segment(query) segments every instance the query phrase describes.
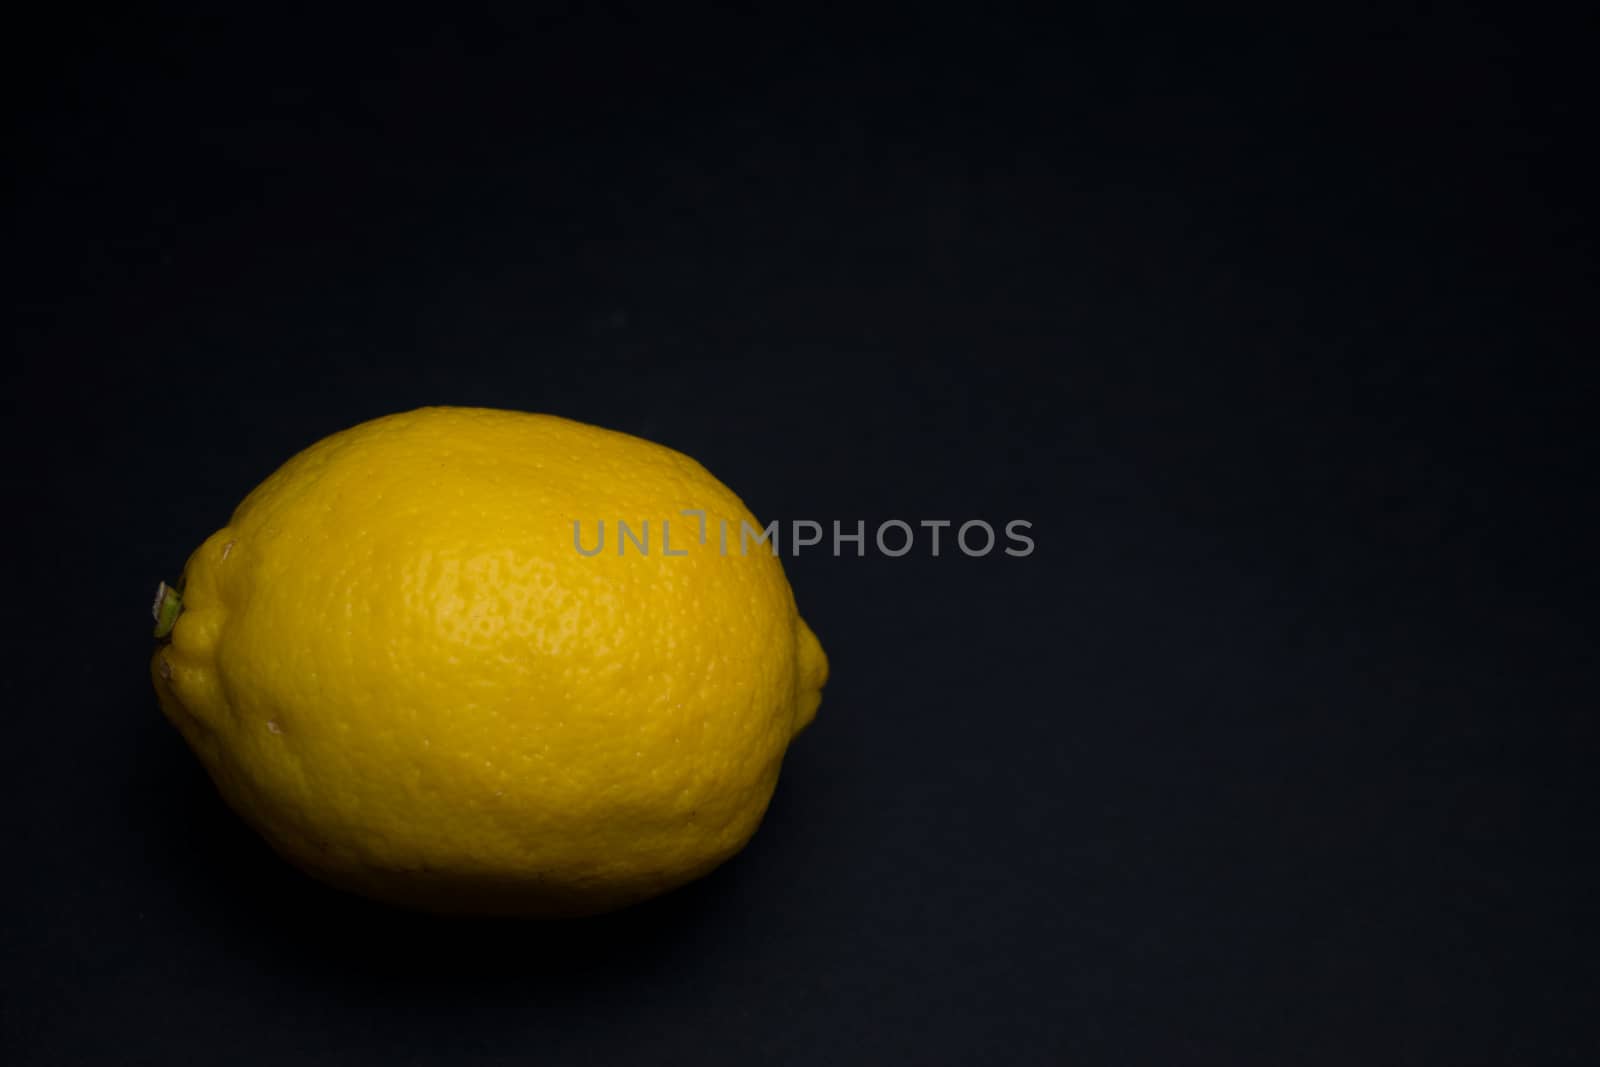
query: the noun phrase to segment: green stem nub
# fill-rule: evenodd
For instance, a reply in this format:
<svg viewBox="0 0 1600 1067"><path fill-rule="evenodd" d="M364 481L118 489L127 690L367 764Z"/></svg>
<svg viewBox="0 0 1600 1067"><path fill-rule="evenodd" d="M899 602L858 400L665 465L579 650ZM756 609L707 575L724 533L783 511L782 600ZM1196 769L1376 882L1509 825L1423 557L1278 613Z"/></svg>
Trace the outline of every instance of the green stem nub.
<svg viewBox="0 0 1600 1067"><path fill-rule="evenodd" d="M172 631L182 610L182 595L178 590L163 581L158 586L152 612L155 621L154 636L158 639L166 638Z"/></svg>

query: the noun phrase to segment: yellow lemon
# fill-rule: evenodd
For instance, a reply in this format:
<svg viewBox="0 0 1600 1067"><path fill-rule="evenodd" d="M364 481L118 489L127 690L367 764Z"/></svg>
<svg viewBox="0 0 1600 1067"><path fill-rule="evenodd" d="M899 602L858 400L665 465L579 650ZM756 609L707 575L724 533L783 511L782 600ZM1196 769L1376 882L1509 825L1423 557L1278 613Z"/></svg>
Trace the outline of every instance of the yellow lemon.
<svg viewBox="0 0 1600 1067"><path fill-rule="evenodd" d="M187 561L180 595L168 591L151 671L160 702L231 806L287 859L323 881L374 898L428 910L538 916L589 914L622 907L703 876L743 847L763 818L788 741L814 717L828 665L769 546L738 534L761 529L739 499L692 458L645 440L556 417L486 409L434 407L377 419L328 437L297 455L255 489Z"/></svg>

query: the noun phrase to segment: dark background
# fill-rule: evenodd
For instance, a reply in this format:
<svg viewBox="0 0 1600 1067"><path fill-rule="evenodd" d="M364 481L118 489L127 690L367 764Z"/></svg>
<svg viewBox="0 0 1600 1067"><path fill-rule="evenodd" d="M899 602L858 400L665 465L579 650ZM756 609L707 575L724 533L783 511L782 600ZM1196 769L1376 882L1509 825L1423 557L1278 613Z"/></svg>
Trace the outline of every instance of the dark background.
<svg viewBox="0 0 1600 1067"><path fill-rule="evenodd" d="M11 623L2 763L6 860L0 1046L9 1062L1522 1064L1596 1062L1597 1040L1592 602L1590 404L1579 367L1596 354L1591 176L1579 165L1595 119L1577 108L1594 37L1577 23L1292 5L1292 14L1075 10L1052 20L787 14L663 20L581 9L421 24L277 12L252 21L93 14L7 33L11 360L6 371ZM439 921L393 912L319 888L278 861L224 809L148 691L149 597L253 485L304 444L363 419L432 402L548 411L651 437L698 457L766 519L1029 519L1039 548L1029 559L801 555L786 566L835 669L818 721L794 746L764 828L745 852L704 882L615 917L555 925Z"/></svg>

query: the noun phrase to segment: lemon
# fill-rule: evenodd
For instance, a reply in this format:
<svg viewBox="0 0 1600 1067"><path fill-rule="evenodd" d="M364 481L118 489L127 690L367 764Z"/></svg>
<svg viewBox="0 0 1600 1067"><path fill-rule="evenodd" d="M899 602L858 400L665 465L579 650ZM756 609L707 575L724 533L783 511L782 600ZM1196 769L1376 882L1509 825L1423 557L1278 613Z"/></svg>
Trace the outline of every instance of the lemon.
<svg viewBox="0 0 1600 1067"><path fill-rule="evenodd" d="M704 875L738 851L756 830L775 786L787 744L814 716L828 669L820 643L799 616L779 560L768 545L739 543L741 523L760 529L740 500L693 459L649 441L552 416L484 409L433 407L376 419L328 437L295 456L255 489L187 561L179 596L168 594L151 672L161 706L206 768L224 799L286 859L328 884L395 904L435 911L536 916L590 915L635 903Z"/></svg>

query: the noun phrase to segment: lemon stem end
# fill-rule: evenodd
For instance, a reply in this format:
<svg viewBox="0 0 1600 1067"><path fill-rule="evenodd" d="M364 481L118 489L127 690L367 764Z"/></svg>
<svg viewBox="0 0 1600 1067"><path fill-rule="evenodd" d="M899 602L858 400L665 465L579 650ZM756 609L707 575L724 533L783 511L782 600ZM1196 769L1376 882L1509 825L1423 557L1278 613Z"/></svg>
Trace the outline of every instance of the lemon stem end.
<svg viewBox="0 0 1600 1067"><path fill-rule="evenodd" d="M182 610L182 595L178 590L164 582L159 583L152 609L152 614L155 621L154 636L158 639L167 637L171 633Z"/></svg>

